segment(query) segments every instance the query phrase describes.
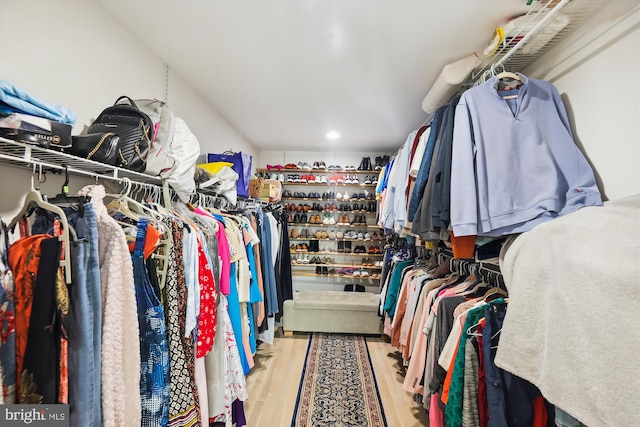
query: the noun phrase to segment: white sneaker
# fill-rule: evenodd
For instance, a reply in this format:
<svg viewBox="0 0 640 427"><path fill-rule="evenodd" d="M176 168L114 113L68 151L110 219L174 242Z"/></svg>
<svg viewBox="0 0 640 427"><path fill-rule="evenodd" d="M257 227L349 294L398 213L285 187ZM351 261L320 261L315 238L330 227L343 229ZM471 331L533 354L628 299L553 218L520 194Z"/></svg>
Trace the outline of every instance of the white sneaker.
<svg viewBox="0 0 640 427"><path fill-rule="evenodd" d="M369 273L366 269L362 269L360 273L360 276L363 277L369 277Z"/></svg>
<svg viewBox="0 0 640 427"><path fill-rule="evenodd" d="M353 277L360 277L361 275L361 274L360 270L354 270L352 274Z"/></svg>
<svg viewBox="0 0 640 427"><path fill-rule="evenodd" d="M334 216L332 215L329 219L329 225L334 225L336 224L336 220Z"/></svg>
<svg viewBox="0 0 640 427"><path fill-rule="evenodd" d="M339 192L337 193L336 194L336 200L341 201L343 200L343 195Z"/></svg>
<svg viewBox="0 0 640 427"><path fill-rule="evenodd" d="M371 240L371 236L370 233L366 232L368 233L363 234L365 235L363 236L365 241L369 241Z"/></svg>
<svg viewBox="0 0 640 427"><path fill-rule="evenodd" d="M357 176L358 175L353 175L351 181L354 184L359 184L359 180Z"/></svg>

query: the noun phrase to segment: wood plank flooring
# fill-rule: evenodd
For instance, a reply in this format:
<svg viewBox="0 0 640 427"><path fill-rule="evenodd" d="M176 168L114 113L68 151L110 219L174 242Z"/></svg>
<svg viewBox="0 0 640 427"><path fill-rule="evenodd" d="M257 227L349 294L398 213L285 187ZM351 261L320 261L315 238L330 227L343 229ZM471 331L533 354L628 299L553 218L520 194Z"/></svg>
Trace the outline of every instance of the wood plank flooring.
<svg viewBox="0 0 640 427"><path fill-rule="evenodd" d="M259 346L255 359L255 366L246 379L250 398L245 403L245 413L248 427L283 427L290 426L296 400L301 375L310 335L306 333L295 333L293 337L284 337L279 330L273 345L263 344ZM390 344L379 337L367 336L367 342L388 425L392 427L410 427L429 426L428 418L421 406L414 401L412 395L402 389L403 374L399 356Z"/></svg>

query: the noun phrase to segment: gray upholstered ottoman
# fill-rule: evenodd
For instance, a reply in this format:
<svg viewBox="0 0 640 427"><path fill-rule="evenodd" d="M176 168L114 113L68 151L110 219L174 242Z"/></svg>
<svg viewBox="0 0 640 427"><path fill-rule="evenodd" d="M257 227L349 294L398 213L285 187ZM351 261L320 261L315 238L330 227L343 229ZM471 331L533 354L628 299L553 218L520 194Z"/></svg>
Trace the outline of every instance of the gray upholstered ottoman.
<svg viewBox="0 0 640 427"><path fill-rule="evenodd" d="M294 293L293 300L284 301L283 318L283 329L286 336L292 336L294 331L309 332L344 333L367 334L380 334L382 330L381 320L378 315L380 295L366 292L318 291L302 291Z"/></svg>

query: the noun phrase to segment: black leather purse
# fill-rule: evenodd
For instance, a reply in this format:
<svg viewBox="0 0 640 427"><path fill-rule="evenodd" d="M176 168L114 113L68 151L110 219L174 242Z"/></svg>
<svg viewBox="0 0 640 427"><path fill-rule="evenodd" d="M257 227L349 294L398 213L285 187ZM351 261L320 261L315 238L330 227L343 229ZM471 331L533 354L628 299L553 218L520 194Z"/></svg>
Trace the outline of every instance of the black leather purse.
<svg viewBox="0 0 640 427"><path fill-rule="evenodd" d="M118 134L111 132L95 133L77 136L72 136L72 146L64 151L76 156L110 165L115 166L123 161L120 151L120 138Z"/></svg>
<svg viewBox="0 0 640 427"><path fill-rule="evenodd" d="M122 96L116 100L113 106L104 109L98 117L88 129L88 133L98 134L113 133L117 134L120 139L119 147L120 158L116 166L139 172L145 172L147 158L149 154L154 127L152 122L148 115L141 111L132 99L126 96Z"/></svg>

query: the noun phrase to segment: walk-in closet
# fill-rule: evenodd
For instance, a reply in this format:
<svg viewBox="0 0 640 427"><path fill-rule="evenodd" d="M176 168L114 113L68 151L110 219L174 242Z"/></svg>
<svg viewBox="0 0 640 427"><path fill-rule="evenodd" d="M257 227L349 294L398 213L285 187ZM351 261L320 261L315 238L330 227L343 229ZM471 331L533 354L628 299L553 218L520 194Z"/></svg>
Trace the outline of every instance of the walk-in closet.
<svg viewBox="0 0 640 427"><path fill-rule="evenodd" d="M0 0L0 413L0 425L279 427L631 427L639 425L640 339L635 322L640 295L640 0L454 0L445 2L402 0L199 0Z"/></svg>

